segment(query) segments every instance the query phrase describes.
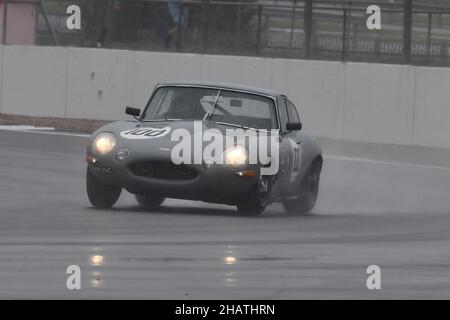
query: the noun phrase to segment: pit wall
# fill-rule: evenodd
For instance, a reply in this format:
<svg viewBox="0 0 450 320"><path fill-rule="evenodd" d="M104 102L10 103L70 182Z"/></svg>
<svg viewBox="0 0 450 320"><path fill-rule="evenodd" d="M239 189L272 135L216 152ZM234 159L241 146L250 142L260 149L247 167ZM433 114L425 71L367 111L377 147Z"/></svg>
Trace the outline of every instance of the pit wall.
<svg viewBox="0 0 450 320"><path fill-rule="evenodd" d="M127 118L123 112L126 105L141 107L145 105L153 88L158 82L181 80L205 80L237 83L274 89L287 95L298 107L306 131L318 136L355 141L450 148L450 68L440 68L362 63L351 63L210 55L149 52L103 49L24 46L0 46L0 113L21 115L110 120Z"/></svg>

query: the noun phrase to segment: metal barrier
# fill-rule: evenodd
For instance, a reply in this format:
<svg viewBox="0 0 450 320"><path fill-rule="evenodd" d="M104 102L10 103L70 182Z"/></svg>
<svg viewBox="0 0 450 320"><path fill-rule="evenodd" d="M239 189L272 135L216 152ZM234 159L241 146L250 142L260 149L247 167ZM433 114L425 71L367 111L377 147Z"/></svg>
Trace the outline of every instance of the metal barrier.
<svg viewBox="0 0 450 320"><path fill-rule="evenodd" d="M42 0L37 16L36 45L49 45L116 48L140 50L242 55L270 57L297 58L437 65L445 66L450 64L450 4L439 0L412 0L374 1L381 9L382 25L380 30L369 30L366 25L368 6L373 3L368 1L318 0L291 1L277 0L108 0ZM68 30L66 26L67 15L66 10L70 4L80 5L82 26L81 30Z"/></svg>

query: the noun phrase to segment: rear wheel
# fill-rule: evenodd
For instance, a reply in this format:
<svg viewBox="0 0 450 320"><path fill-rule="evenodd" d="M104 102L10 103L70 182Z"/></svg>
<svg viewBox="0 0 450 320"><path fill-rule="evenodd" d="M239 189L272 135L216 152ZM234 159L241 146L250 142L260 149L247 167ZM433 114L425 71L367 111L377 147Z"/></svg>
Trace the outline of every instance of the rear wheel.
<svg viewBox="0 0 450 320"><path fill-rule="evenodd" d="M143 207L147 209L153 209L157 208L164 202L165 198L166 197L151 195L135 195L135 197L138 203Z"/></svg>
<svg viewBox="0 0 450 320"><path fill-rule="evenodd" d="M87 194L90 202L94 207L101 208L111 208L117 201L121 193L122 188L107 185L103 184L91 171L88 166L86 177L86 182Z"/></svg>
<svg viewBox="0 0 450 320"><path fill-rule="evenodd" d="M319 189L319 185L321 168L321 164L319 161L315 161L306 174L302 182L300 189L300 193L295 200L287 200L282 203L284 208L287 213L292 214L306 214L310 212L314 207L316 203L318 195Z"/></svg>
<svg viewBox="0 0 450 320"><path fill-rule="evenodd" d="M253 187L243 196L241 198L237 204L237 208L240 215L245 216L258 216L262 214L266 208L266 205L262 196L258 188L258 184Z"/></svg>

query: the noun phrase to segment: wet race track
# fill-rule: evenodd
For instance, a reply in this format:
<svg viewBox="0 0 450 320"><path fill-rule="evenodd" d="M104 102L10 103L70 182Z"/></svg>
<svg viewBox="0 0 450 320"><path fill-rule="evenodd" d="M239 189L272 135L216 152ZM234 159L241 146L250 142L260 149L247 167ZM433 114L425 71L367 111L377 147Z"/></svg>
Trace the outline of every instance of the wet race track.
<svg viewBox="0 0 450 320"><path fill-rule="evenodd" d="M286 216L278 205L270 206L261 218L239 217L233 207L168 199L157 212L146 212L138 207L133 196L124 192L113 210L92 210L85 194L85 137L35 133L0 131L0 298L81 298L228 299L375 298L450 298L450 169L329 157L325 159L318 204L312 214L307 216ZM82 290L66 290L66 268L70 265L80 265ZM366 286L366 268L373 263L381 268L381 290L368 290Z"/></svg>

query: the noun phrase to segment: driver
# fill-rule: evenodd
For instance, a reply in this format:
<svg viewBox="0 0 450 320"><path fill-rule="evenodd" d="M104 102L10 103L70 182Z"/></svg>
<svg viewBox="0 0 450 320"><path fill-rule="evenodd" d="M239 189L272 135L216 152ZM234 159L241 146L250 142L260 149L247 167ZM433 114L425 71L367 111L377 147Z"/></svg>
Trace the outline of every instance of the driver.
<svg viewBox="0 0 450 320"><path fill-rule="evenodd" d="M202 120L205 114L205 111L200 102L201 96L203 95L199 95L198 92L190 92L178 96L172 101L168 111L167 111L166 115L168 118L187 119L195 119Z"/></svg>

